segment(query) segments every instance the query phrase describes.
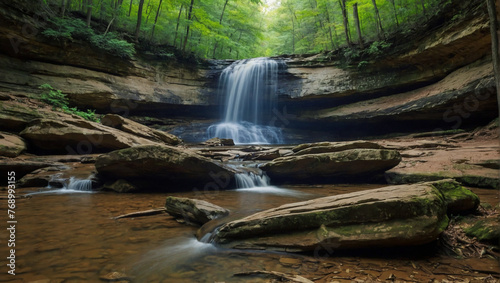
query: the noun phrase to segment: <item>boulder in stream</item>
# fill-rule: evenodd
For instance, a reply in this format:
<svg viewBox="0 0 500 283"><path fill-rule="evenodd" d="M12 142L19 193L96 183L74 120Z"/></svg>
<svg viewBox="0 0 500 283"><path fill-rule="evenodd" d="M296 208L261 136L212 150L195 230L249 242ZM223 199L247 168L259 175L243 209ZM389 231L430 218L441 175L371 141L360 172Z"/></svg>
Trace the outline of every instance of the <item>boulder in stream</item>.
<svg viewBox="0 0 500 283"><path fill-rule="evenodd" d="M175 197L169 196L166 200L166 205L165 205L167 213L177 218L196 225L202 225L212 220L228 215L229 211L226 209L208 202L202 200L185 198Z"/></svg>
<svg viewBox="0 0 500 283"><path fill-rule="evenodd" d="M251 215L242 219L229 222L221 226L213 238L216 244L224 247L242 249L265 249L292 252L312 251L323 248L328 249L351 249L379 247L410 246L433 242L448 225L447 208L446 201L441 192L431 183L391 186L370 190L320 198L301 202L288 204Z"/></svg>
<svg viewBox="0 0 500 283"><path fill-rule="evenodd" d="M314 180L315 181L338 179L344 179L366 177L381 173L398 165L401 160L400 154L396 150L365 148L358 148L344 150L337 152L331 152L283 157L277 158L266 164L260 167L274 181L297 182Z"/></svg>
<svg viewBox="0 0 500 283"><path fill-rule="evenodd" d="M138 146L115 151L101 155L97 159L95 165L101 179L107 183L122 179L126 181L135 187L140 191L149 190L166 191L197 190L221 190L231 188L234 183L234 170L225 166L219 162L215 162L207 158L200 156L189 150L165 145L147 145L143 146Z"/></svg>

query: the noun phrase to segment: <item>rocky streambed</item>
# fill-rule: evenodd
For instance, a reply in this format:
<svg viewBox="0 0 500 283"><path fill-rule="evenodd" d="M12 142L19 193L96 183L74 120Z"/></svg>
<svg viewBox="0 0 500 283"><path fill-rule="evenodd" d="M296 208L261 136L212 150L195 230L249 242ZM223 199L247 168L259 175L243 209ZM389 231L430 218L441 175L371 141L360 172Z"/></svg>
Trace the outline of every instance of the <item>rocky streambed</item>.
<svg viewBox="0 0 500 283"><path fill-rule="evenodd" d="M385 280L415 281L446 280L498 280L498 264L498 136L496 122L470 132L436 133L368 141L329 142L284 146L232 146L229 141L213 140L204 144L184 144L175 137L115 115L107 115L100 124L49 110L43 117L33 117L31 112L11 101L1 105L10 112L2 117L10 127L0 140L3 157L0 161L1 171L16 171L19 226L18 270L22 280L81 281L188 282L270 282L278 278L292 282L313 282ZM87 181L92 191L69 190L72 177ZM62 155L57 149L84 149L82 142L89 142L91 151L75 151ZM262 180L252 188L242 186L242 179ZM186 198L176 203L176 197Z"/></svg>

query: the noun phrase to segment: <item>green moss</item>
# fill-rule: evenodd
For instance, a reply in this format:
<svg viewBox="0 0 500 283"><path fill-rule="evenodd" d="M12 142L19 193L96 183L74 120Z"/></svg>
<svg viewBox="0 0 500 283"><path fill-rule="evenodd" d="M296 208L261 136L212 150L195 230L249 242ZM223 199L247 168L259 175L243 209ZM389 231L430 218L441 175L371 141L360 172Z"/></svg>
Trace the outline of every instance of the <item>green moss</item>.
<svg viewBox="0 0 500 283"><path fill-rule="evenodd" d="M469 228L465 229L466 234L471 237L475 237L481 241L493 241L498 242L500 239L500 225L497 219L484 219L486 220L481 220Z"/></svg>
<svg viewBox="0 0 500 283"><path fill-rule="evenodd" d="M500 181L498 178L494 178L482 176L476 176L469 175L465 176L457 177L457 181L461 182L462 184L470 186L483 188L500 189Z"/></svg>
<svg viewBox="0 0 500 283"><path fill-rule="evenodd" d="M468 189L461 186L458 182L450 180L436 181L432 185L442 193L446 204L448 209L448 213L453 214L471 211L476 210L479 205L479 197Z"/></svg>

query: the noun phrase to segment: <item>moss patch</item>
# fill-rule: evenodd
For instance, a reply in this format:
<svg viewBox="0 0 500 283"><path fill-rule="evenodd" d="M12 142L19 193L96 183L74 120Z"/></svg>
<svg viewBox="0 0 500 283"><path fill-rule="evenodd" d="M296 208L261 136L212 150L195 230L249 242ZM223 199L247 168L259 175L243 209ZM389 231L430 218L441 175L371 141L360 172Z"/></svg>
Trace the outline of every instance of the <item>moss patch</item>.
<svg viewBox="0 0 500 283"><path fill-rule="evenodd" d="M458 182L450 180L445 180L441 181L435 182L431 184L442 193L444 197L445 202L447 206L447 210L449 214L455 214L472 211L476 210L479 205L480 201L478 196L471 191L464 187L459 184Z"/></svg>
<svg viewBox="0 0 500 283"><path fill-rule="evenodd" d="M487 219L481 220L465 230L467 236L474 237L481 241L496 242L497 244L500 240L500 229L499 218L493 219Z"/></svg>

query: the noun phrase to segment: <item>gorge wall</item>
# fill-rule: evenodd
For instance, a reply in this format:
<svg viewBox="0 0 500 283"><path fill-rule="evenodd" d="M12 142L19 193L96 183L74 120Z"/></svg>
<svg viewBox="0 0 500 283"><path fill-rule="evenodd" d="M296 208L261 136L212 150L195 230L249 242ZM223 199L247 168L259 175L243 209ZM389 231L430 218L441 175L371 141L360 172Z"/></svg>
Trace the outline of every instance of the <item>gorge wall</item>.
<svg viewBox="0 0 500 283"><path fill-rule="evenodd" d="M269 123L293 130L319 131L330 137L358 138L378 134L472 127L487 123L497 116L495 90L491 60L491 40L486 8L483 1L468 1L447 8L444 13L431 19L426 27L406 35L387 39L392 45L380 55L347 61L341 51L309 55L282 56L277 59L286 61L287 69L280 72L279 102L274 117L269 117ZM35 94L40 92L38 86L47 83L67 94L73 106L96 109L97 112L166 118L218 119L217 79L220 73L231 61L214 60L202 63L182 62L171 57L139 53L133 60L125 60L93 49L84 42L59 42L49 40L41 35L46 20L32 13L0 3L0 90L17 95Z"/></svg>

